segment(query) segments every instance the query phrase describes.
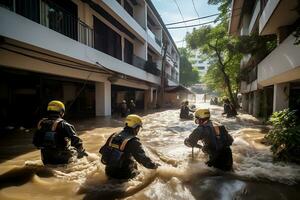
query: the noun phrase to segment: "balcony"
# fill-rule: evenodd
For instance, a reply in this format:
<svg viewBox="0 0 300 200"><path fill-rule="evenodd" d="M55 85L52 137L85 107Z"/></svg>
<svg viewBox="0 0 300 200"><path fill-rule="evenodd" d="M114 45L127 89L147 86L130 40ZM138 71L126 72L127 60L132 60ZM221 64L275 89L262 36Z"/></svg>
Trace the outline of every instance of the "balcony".
<svg viewBox="0 0 300 200"><path fill-rule="evenodd" d="M166 74L166 78L171 81L175 83L178 83L178 80L176 79L177 78L167 73Z"/></svg>
<svg viewBox="0 0 300 200"><path fill-rule="evenodd" d="M145 64L144 68L146 72L150 73L157 76L160 76L160 71L157 67L157 64L151 61L147 61Z"/></svg>
<svg viewBox="0 0 300 200"><path fill-rule="evenodd" d="M151 45L152 49L153 49L157 52L155 53L161 54L161 43L160 41L155 35L149 28L147 28L148 42Z"/></svg>
<svg viewBox="0 0 300 200"><path fill-rule="evenodd" d="M31 1L24 2L16 8L14 1L8 1L12 3L5 5L0 3L0 7L1 6L19 14L44 26L62 34L72 39L89 46L92 47L94 46L94 33L93 28L90 27L82 21L76 18L77 12L73 15L69 12L64 9L53 2L49 0L40 0L40 7L37 3L36 5Z"/></svg>
<svg viewBox="0 0 300 200"><path fill-rule="evenodd" d="M295 39L294 35L290 35L274 50L265 58L258 64L258 83L263 86L271 85L275 83L292 81L299 79L300 75L300 45L294 45Z"/></svg>
<svg viewBox="0 0 300 200"><path fill-rule="evenodd" d="M62 10L56 12L59 17L63 16L63 20L58 23L51 22L49 15L45 15L44 19L39 17L34 20L29 16L23 16L12 9L11 10L15 12L10 11L6 5L4 9L2 5L0 7L0 36L11 39L19 43L31 45L32 46L43 51L46 51L50 54L55 53L67 59L71 59L86 63L95 67L96 69L100 65L106 67L107 69L156 84L160 84L160 78L152 74L148 73L143 69L139 69L131 64L128 64L111 56L93 48L93 29L84 25L82 29L80 27L85 23L80 23L80 19L74 22L74 18L69 18L64 15L61 15ZM37 72L49 73L48 69L40 67L35 67L33 70ZM64 24L69 24L69 28L61 28ZM47 6L53 9L53 6ZM68 76L72 74L64 74ZM49 2L47 1L41 0L44 2ZM78 29L75 29L76 25Z"/></svg>
<svg viewBox="0 0 300 200"><path fill-rule="evenodd" d="M298 0L268 0L266 4L260 18L259 23L259 33L262 35L274 34L276 33L278 28L284 26L292 25L299 17L299 15L296 10L295 8L297 7Z"/></svg>
<svg viewBox="0 0 300 200"><path fill-rule="evenodd" d="M260 9L261 4L260 0L257 0L255 4L254 11L253 11L249 26L248 30L250 35L253 31L253 29L257 21L258 17L260 13L261 7Z"/></svg>
<svg viewBox="0 0 300 200"><path fill-rule="evenodd" d="M146 31L144 29L129 13L115 0L102 0L101 2L100 0L101 7L102 6L110 10L110 14L120 21L120 23L126 25L126 29L127 28L132 32L140 39L143 41L145 41L147 37ZM139 14L141 17L144 11L145 14L145 10Z"/></svg>

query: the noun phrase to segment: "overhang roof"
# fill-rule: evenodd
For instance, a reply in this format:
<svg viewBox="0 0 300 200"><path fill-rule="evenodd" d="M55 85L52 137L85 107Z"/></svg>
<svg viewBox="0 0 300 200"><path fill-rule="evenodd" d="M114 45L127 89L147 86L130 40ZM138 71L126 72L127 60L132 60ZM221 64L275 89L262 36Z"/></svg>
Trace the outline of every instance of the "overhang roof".
<svg viewBox="0 0 300 200"><path fill-rule="evenodd" d="M195 94L187 88L182 85L177 85L179 86L170 86L165 88L165 90L167 93L180 92L185 92L189 94Z"/></svg>

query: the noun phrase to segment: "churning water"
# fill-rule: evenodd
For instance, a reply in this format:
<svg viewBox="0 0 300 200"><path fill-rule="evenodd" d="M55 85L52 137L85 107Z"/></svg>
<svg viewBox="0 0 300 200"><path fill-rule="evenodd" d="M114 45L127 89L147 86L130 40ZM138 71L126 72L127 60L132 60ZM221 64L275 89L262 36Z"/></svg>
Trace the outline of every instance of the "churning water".
<svg viewBox="0 0 300 200"><path fill-rule="evenodd" d="M95 119L75 123L86 148L90 156L75 161L71 164L63 166L43 166L40 160L39 152L31 149L30 141L31 135L27 133L23 133L4 142L0 149L0 199L113 199L117 198L134 199L227 199L300 199L300 166L288 163L273 162L271 153L268 147L260 143L266 131L265 127L259 124L255 118L242 114L236 118L228 119L221 116L221 107L211 106L213 119L224 124L235 139L232 147L234 162L234 172L223 172L207 167L204 163L206 159L205 155L197 149L194 150L194 158L192 158L192 150L183 145L183 141L196 126L193 121L179 120L179 110L173 110L161 111L143 116L144 126L139 136L149 156L162 165L156 170L150 170L139 166L140 174L128 182L117 180L107 179L104 172L104 168L99 159L98 151L110 134L121 129L122 123L121 119ZM209 106L203 104L199 106Z"/></svg>

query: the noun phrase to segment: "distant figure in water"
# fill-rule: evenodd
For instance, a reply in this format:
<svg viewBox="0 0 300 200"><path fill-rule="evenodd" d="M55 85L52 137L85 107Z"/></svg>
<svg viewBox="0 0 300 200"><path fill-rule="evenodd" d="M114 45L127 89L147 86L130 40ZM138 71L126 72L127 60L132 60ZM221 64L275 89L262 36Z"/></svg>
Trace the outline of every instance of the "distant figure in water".
<svg viewBox="0 0 300 200"><path fill-rule="evenodd" d="M121 106L121 117L126 117L128 114L128 108L126 100L123 100Z"/></svg>
<svg viewBox="0 0 300 200"><path fill-rule="evenodd" d="M131 100L129 106L130 114L134 114L136 111L136 106L133 100Z"/></svg>
<svg viewBox="0 0 300 200"><path fill-rule="evenodd" d="M235 117L237 114L237 112L235 108L230 102L228 98L225 98L224 101L224 112L221 114L224 115L225 113L227 118L231 117Z"/></svg>
<svg viewBox="0 0 300 200"><path fill-rule="evenodd" d="M66 164L70 162L72 158L81 158L88 155L83 147L82 141L77 135L73 126L66 121L62 118L65 112L65 107L63 103L57 100L49 102L47 109L47 117L42 119L38 123L37 130L33 137L33 144L39 149L41 149L41 158L44 164Z"/></svg>
<svg viewBox="0 0 300 200"><path fill-rule="evenodd" d="M128 115L125 120L125 127L121 132L112 134L101 148L99 152L102 156L101 161L105 166L106 164L105 171L107 176L112 178L121 179L129 179L135 177L138 173L137 168L137 164L134 159L145 167L149 169L156 169L159 165L151 160L146 154L139 139L137 135L140 130L142 126L142 119L137 115Z"/></svg>
<svg viewBox="0 0 300 200"><path fill-rule="evenodd" d="M182 103L180 111L180 118L183 119L193 119L193 114L189 112L194 112L194 111L190 109L188 105L189 105L189 101L186 101Z"/></svg>
<svg viewBox="0 0 300 200"><path fill-rule="evenodd" d="M198 142L200 139L203 143L202 151L209 156L209 160L206 163L208 166L217 168L226 171L232 170L233 159L232 158L232 152L230 148L233 142L233 137L229 134L224 126L220 124L214 123L210 120L210 113L209 109L198 109L195 113L195 123L199 125L189 136L189 137L185 139L184 144L189 147L197 147L199 146Z"/></svg>

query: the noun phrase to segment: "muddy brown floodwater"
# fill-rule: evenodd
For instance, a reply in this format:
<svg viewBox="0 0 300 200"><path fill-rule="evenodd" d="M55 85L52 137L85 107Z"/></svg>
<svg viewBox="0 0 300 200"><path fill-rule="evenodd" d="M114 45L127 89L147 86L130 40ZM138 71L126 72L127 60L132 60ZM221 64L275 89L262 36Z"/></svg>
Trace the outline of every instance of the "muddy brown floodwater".
<svg viewBox="0 0 300 200"><path fill-rule="evenodd" d="M268 147L261 144L265 127L261 125L253 118L248 115L242 114L236 119L228 119L221 116L222 107L210 106L212 113L212 118L224 124L233 136L235 140L232 146L234 161L234 172L226 173L208 167L204 164L205 158L202 152L195 150L195 156L192 160L191 149L183 146L183 141L196 126L192 121L185 121L179 120L179 110L172 110L160 111L143 115L144 126L139 136L144 145L146 150L151 157L162 165L158 170L149 170L139 166L140 174L135 178L127 182L107 179L104 172L104 166L100 163L98 151L110 134L121 129L122 123L121 119L98 118L75 123L89 156L66 166L42 166L39 153L31 144L32 133L18 133L0 139L0 199L41 199L45 200L60 199L150 199L225 199L300 199L300 166L289 163L273 162L271 153ZM208 106L206 103L199 106Z"/></svg>

